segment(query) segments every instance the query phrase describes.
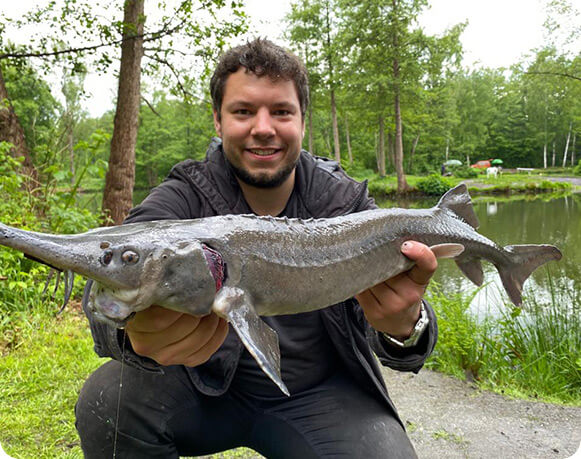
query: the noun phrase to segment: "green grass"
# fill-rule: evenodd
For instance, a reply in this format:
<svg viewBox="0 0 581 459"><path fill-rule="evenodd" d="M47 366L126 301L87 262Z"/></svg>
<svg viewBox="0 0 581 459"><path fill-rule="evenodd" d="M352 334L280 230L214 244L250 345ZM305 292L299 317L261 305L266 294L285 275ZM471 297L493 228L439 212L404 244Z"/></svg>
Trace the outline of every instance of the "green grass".
<svg viewBox="0 0 581 459"><path fill-rule="evenodd" d="M44 313L32 314L31 319L15 318L3 329L2 342L4 347L0 367L0 441L7 453L15 457L26 458L82 457L74 425L73 407L79 390L86 376L102 362L93 352L92 341L86 320L79 313L73 314L69 311L58 318Z"/></svg>
<svg viewBox="0 0 581 459"><path fill-rule="evenodd" d="M93 344L87 321L78 309L65 311L61 316L55 318L48 308L28 318L21 316L13 317L9 324L3 327L0 343L0 444L9 455L19 459L83 458L74 424L74 406L80 389L87 376L106 360L97 357L93 350ZM250 458L261 457L248 448L239 448L210 456L214 459L229 458Z"/></svg>
<svg viewBox="0 0 581 459"><path fill-rule="evenodd" d="M453 177L445 177L452 187L462 182L466 182L471 195L486 194L529 193L539 193L556 192L569 193L580 188L565 182L553 182L548 179L547 175L507 174L500 175L497 179L492 178L488 178L484 175L480 175L474 179L464 179ZM368 176L355 176L358 180L369 179L369 191L371 195L380 197L394 195L397 190L397 179L395 175L391 175L381 178L378 175ZM413 192L417 190L417 183L427 178L424 176L419 176L407 175L406 179Z"/></svg>
<svg viewBox="0 0 581 459"><path fill-rule="evenodd" d="M522 309L506 304L500 317L487 316L483 319L478 319L469 312L470 296L445 293L436 285L430 289L429 300L436 310L440 332L438 345L427 363L427 367L464 379L476 380L481 387L516 397L577 405L581 405L581 304L578 297L579 293L562 286L557 287L553 285L551 298L544 303L537 302L535 294L525 298Z"/></svg>

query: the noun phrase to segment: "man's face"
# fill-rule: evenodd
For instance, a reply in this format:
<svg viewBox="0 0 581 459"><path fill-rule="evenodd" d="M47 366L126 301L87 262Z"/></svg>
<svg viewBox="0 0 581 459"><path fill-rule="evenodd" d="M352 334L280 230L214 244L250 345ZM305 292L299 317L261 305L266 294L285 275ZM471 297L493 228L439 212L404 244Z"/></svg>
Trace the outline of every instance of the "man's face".
<svg viewBox="0 0 581 459"><path fill-rule="evenodd" d="M300 153L304 130L304 123L301 115L299 99L293 82L281 79L273 81L268 77L259 77L241 67L237 72L230 75L226 81L221 109L221 120L214 111L214 122L217 134L222 138L223 146L226 157L234 169L239 180L251 186L267 188L279 186L287 180L294 180L294 169Z"/></svg>

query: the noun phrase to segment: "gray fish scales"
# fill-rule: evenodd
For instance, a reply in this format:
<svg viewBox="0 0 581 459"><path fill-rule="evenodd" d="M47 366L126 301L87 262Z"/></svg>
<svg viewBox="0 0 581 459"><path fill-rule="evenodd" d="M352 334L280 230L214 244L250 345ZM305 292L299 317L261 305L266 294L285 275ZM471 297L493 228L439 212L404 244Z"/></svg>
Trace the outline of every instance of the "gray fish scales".
<svg viewBox="0 0 581 459"><path fill-rule="evenodd" d="M394 208L370 210L333 218L308 220L240 215L219 216L192 220L172 220L138 223L96 229L77 235L52 235L25 231L0 224L0 244L22 251L28 256L62 271L80 274L97 282L91 293L89 304L98 319L121 328L133 314L154 304L195 315L206 315L213 311L229 321L247 348L270 378L288 395L288 391L280 376L280 354L277 334L258 317L306 312L323 308L347 299L364 290L411 268L414 264L400 252L401 244L407 240L415 240L432 247L437 255L453 257L463 273L478 286L483 282L481 258L495 264L510 300L520 306L523 283L536 268L549 261L561 259L561 252L552 245L516 245L501 247L477 232L478 223L466 186L462 184L444 194L438 204L431 209L407 210ZM218 280L216 273L223 265L224 273ZM213 259L222 263L218 268Z"/></svg>

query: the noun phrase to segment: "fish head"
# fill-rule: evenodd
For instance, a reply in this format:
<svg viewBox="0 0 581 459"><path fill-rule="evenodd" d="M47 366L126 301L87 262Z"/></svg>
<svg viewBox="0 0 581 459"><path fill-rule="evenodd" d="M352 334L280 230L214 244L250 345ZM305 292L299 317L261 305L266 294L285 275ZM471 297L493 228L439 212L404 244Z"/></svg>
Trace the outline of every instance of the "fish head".
<svg viewBox="0 0 581 459"><path fill-rule="evenodd" d="M198 241L188 241L174 242L170 244L153 241L139 245L134 242L127 245L110 245L104 248L99 260L103 268L98 276L91 277L99 283L91 291L88 305L98 319L121 328L137 312L146 309L153 304L194 315L207 315L211 310L216 290L216 283L208 265L202 244Z"/></svg>

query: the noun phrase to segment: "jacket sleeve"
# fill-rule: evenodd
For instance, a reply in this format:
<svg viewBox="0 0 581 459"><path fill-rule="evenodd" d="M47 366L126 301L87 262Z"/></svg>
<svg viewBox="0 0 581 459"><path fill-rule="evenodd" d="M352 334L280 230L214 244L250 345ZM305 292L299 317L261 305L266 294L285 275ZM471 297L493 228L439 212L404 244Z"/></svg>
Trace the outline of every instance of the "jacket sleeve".
<svg viewBox="0 0 581 459"><path fill-rule="evenodd" d="M363 325L365 327L367 340L375 354L383 365L399 371L411 371L417 373L422 367L427 359L431 354L436 344L438 334L437 319L433 308L423 299L425 308L429 318L429 325L415 347L402 349L397 348L391 344L378 332L371 327L365 318L361 307L357 304L357 314ZM372 197L366 195L357 209L359 211L378 208Z"/></svg>
<svg viewBox="0 0 581 459"><path fill-rule="evenodd" d="M170 178L152 191L139 206L133 208L124 223L132 223L157 220L194 218L199 211L199 199L188 184L177 179ZM86 284L82 302L84 312L89 321L94 344L94 350L101 357L109 357L124 362L130 366L150 371L162 372L162 367L151 359L137 355L132 348L129 340L124 331L98 321L88 307L89 294L94 282L90 280Z"/></svg>

